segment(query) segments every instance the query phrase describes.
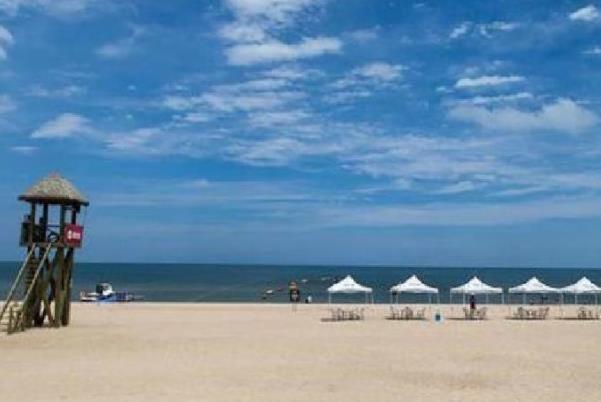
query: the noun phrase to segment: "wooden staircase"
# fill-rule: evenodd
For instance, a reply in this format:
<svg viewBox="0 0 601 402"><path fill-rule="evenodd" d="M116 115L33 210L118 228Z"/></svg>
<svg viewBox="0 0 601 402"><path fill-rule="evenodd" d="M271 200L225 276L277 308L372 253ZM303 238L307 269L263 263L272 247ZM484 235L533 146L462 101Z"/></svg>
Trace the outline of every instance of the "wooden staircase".
<svg viewBox="0 0 601 402"><path fill-rule="evenodd" d="M44 265L50 254L52 247L41 248L36 244L29 252L24 261L4 301L3 307L0 311L0 331L5 331L10 334L18 330L24 330L23 311L23 306L29 303L34 289ZM36 258L36 254L41 255L40 259ZM40 252L36 253L37 249Z"/></svg>

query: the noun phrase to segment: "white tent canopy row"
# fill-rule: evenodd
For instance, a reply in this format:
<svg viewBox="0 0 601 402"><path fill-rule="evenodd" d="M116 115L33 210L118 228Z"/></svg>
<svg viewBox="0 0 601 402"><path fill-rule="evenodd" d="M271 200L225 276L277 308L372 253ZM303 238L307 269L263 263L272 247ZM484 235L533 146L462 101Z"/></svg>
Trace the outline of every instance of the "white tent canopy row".
<svg viewBox="0 0 601 402"><path fill-rule="evenodd" d="M343 293L347 294L360 293L372 293L372 288L364 286L359 284L348 274L345 278L329 287L328 289L328 293Z"/></svg>
<svg viewBox="0 0 601 402"><path fill-rule="evenodd" d="M509 294L554 294L593 295L597 296L601 295L601 288L585 277L571 285L561 288L556 288L549 286L542 282L537 277L533 277L523 284L508 289ZM466 283L457 287L451 288L450 294L460 294L464 296L464 303L466 295L487 295L499 295L503 298L503 289L500 287L494 287L482 282L476 275ZM373 289L358 283L348 274L344 279L332 285L327 290L331 301L332 294L358 294L362 293L366 295L366 301L373 293ZM415 275L413 275L406 280L390 288L391 294L409 293L434 295L439 293L438 289L425 284Z"/></svg>
<svg viewBox="0 0 601 402"><path fill-rule="evenodd" d="M559 289L562 293L571 294L601 294L601 287L598 286L590 281L587 277L580 278L580 280L573 284Z"/></svg>
<svg viewBox="0 0 601 402"><path fill-rule="evenodd" d="M416 293L437 294L439 293L438 289L427 285L422 282L416 275L413 275L405 281L398 284L390 288L390 292L397 293L403 293L401 292L410 293Z"/></svg>
<svg viewBox="0 0 601 402"><path fill-rule="evenodd" d="M476 276L475 276L465 284L451 289L450 294L450 301L452 301L452 294L460 294L463 296L463 300L464 304L466 295L485 295L488 301L489 295L501 295L501 302L504 303L503 289L499 287L494 287L487 284L483 282Z"/></svg>
<svg viewBox="0 0 601 402"><path fill-rule="evenodd" d="M332 294L355 294L364 293L366 297L367 302L369 295L371 295L373 291L372 288L364 286L359 284L348 274L344 279L334 284L327 289L330 303Z"/></svg>
<svg viewBox="0 0 601 402"><path fill-rule="evenodd" d="M560 289L563 298L563 294L569 294L574 295L574 300L577 305L578 301L578 295L593 295L595 299L595 304L598 304L599 300L599 295L601 295L601 288L592 282L586 277L582 277L580 280L571 285L564 287Z"/></svg>
<svg viewBox="0 0 601 402"><path fill-rule="evenodd" d="M394 300L394 296L396 296L397 303L401 293L419 294L427 294L429 303L431 303L432 294L438 296L439 292L438 289L427 285L422 282L416 275L412 275L411 277L404 281L390 288L391 298L391 304Z"/></svg>
<svg viewBox="0 0 601 402"><path fill-rule="evenodd" d="M558 293L561 291L556 288L547 285L542 282L535 277L533 277L523 284L513 287L508 290L509 293L537 294Z"/></svg>
<svg viewBox="0 0 601 402"><path fill-rule="evenodd" d="M462 294L471 294L475 295L482 294L503 294L503 289L499 287L494 287L482 282L479 278L475 276L466 283L465 284L451 289L451 293Z"/></svg>

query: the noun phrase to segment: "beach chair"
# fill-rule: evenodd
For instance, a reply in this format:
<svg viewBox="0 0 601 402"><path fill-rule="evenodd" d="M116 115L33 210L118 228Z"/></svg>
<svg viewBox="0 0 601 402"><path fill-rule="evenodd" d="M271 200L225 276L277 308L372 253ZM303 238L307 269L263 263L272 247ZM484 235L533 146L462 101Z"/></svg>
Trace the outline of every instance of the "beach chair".
<svg viewBox="0 0 601 402"><path fill-rule="evenodd" d="M550 309L550 307L544 307L539 310L539 319L544 320L546 320L548 317Z"/></svg>
<svg viewBox="0 0 601 402"><path fill-rule="evenodd" d="M396 320L400 319L400 311L396 308L392 306L390 306L390 314L389 319Z"/></svg>
<svg viewBox="0 0 601 402"><path fill-rule="evenodd" d="M487 308L486 307L482 307L476 311L476 316L478 320L482 320L486 319Z"/></svg>
<svg viewBox="0 0 601 402"><path fill-rule="evenodd" d="M420 309L415 311L415 314L414 319L420 320L424 320L425 318L425 316L426 308L422 308Z"/></svg>
<svg viewBox="0 0 601 402"><path fill-rule="evenodd" d="M525 319L527 315L526 312L524 308L520 306L516 311L514 314L514 318L523 320L524 319Z"/></svg>
<svg viewBox="0 0 601 402"><path fill-rule="evenodd" d="M407 306L408 307L403 308L403 309L401 312L401 319L409 320L413 318L413 312L411 308Z"/></svg>

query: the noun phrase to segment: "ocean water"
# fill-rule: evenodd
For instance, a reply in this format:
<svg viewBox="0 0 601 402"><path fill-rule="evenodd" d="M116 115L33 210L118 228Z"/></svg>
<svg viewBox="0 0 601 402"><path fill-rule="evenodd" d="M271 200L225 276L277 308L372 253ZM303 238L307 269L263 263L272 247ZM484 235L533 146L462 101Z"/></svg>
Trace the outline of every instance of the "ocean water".
<svg viewBox="0 0 601 402"><path fill-rule="evenodd" d="M74 275L74 299L83 290L93 290L97 282L110 282L116 291L125 291L144 296L145 301L202 302L288 302L287 285L290 280L296 280L300 287L303 300L309 293L315 302L327 302L326 288L336 280L350 273L359 283L374 288L374 299L376 303L388 303L390 298L388 288L416 273L426 284L440 288L440 303L449 303L449 289L462 284L475 275L490 285L506 288L520 284L534 276L551 286L560 287L568 285L585 276L597 284L601 284L601 269L513 268L481 268L437 267L427 268L393 267L291 266L255 265L164 264L77 263ZM3 299L19 267L19 263L0 263L0 298ZM427 296L403 296L402 302L428 302ZM361 296L337 297L335 301L361 301ZM262 296L268 288L275 291L263 301ZM514 295L511 300L517 303L522 298ZM461 302L460 296L454 296L453 302ZM537 302L541 297L532 297L530 301Z"/></svg>

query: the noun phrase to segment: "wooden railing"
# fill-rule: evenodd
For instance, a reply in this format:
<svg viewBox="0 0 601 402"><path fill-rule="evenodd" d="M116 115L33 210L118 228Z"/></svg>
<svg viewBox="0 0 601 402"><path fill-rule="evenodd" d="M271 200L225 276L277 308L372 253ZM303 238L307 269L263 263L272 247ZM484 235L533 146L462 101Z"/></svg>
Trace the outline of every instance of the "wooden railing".
<svg viewBox="0 0 601 402"><path fill-rule="evenodd" d="M23 307L27 305L32 294L32 292L35 286L40 273L52 249L51 247L47 247L41 259L30 284L28 288L25 296L22 301L20 310L17 314L13 322L13 327L9 326L8 331L10 334L15 329L23 327ZM13 315L11 311L11 317Z"/></svg>
<svg viewBox="0 0 601 402"><path fill-rule="evenodd" d="M20 282L24 272L30 260L36 249L36 247L32 247L18 272L17 276L12 285L8 293L6 298L2 309L0 312L0 321L1 321L9 305L12 301L17 287Z"/></svg>

